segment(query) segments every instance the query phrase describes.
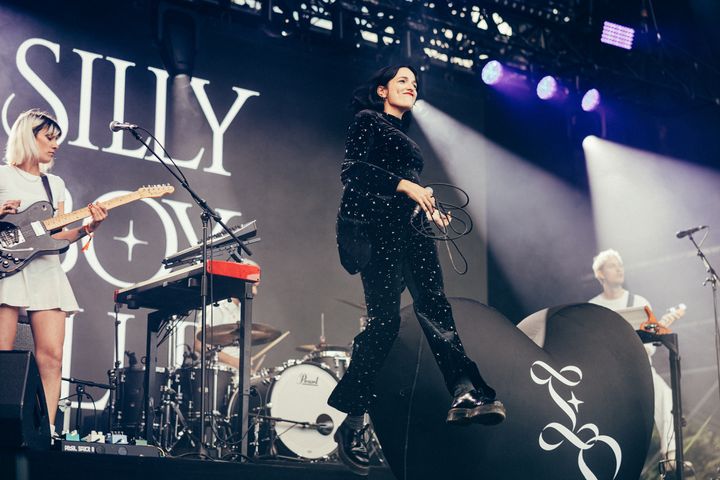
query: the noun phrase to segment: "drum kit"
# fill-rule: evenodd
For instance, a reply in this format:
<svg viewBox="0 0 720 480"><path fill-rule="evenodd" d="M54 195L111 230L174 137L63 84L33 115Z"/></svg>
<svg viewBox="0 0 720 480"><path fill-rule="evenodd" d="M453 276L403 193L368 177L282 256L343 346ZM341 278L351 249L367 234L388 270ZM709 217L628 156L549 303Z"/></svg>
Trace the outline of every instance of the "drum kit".
<svg viewBox="0 0 720 480"><path fill-rule="evenodd" d="M248 418L248 456L255 459L284 459L302 461L333 461L337 446L332 436L347 415L329 406L326 401L350 364L350 350L347 346L325 344L323 331L318 344L299 345L296 350L304 355L300 358L288 360L276 367L252 370ZM200 417L199 406L202 393L197 356L186 354L182 366L175 368L157 368L155 374L160 386L155 398L162 399L156 410L154 430L162 448L174 455L195 449L199 440ZM240 332L237 324L222 324L207 328L212 342L208 349L207 384L205 402L210 408L205 423L209 447L217 449L220 457L232 455L240 440L241 433L237 407L243 393L237 388L237 367L226 366L218 360L218 355L224 348L237 344ZM119 369L116 406L112 421L114 431L119 431L130 437L139 438L144 428L143 402L144 394L143 384L144 368L131 358L129 367ZM266 346L253 356L252 360L264 359L264 354L288 335L265 324L252 323L252 346ZM371 449L378 460L382 462L379 444L373 433Z"/></svg>

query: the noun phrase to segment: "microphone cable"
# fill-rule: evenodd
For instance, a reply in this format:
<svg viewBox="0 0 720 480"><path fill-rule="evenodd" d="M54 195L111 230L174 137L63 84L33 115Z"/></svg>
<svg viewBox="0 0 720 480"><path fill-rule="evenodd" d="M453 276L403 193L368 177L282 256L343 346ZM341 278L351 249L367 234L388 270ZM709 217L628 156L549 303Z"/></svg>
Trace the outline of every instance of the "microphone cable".
<svg viewBox="0 0 720 480"><path fill-rule="evenodd" d="M428 183L424 188L432 188L435 201L435 207L441 220L446 217L449 221L447 225L443 226L428 218L427 214L422 211L417 215L411 217L410 224L417 233L427 238L444 243L453 269L459 275L465 275L468 270L468 261L460 248L455 241L471 232L474 226L471 217L466 208L469 203L469 196L465 190L452 184L442 182ZM460 196L460 205L440 200L437 196L437 187L454 191ZM454 249L462 262L462 268L457 267L453 254Z"/></svg>
<svg viewBox="0 0 720 480"><path fill-rule="evenodd" d="M444 242L454 271L459 275L465 275L468 270L468 261L456 242L460 238L469 234L473 228L473 223L470 215L466 209L470 201L468 193L461 188L451 184L442 182L435 182L423 186L433 188L433 196L435 200L435 207L441 217L445 216L450 219L449 225L443 227L428 219L424 211L420 210L417 214L413 214L410 219L410 224L417 234L433 240ZM406 179L377 165L362 160L345 160L340 168L343 173L356 164L365 164L399 180ZM459 194L461 201L457 205L449 202L438 200L434 187L440 187L451 190ZM462 268L457 267L452 250L456 251L462 261Z"/></svg>

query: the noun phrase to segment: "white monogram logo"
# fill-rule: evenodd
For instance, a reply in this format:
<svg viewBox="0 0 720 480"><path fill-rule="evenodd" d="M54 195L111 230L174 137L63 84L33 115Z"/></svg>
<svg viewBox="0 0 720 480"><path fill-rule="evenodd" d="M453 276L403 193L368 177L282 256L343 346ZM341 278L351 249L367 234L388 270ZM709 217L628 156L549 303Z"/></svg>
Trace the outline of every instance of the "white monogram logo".
<svg viewBox="0 0 720 480"><path fill-rule="evenodd" d="M582 371L577 366L565 366L558 372L547 364L541 361L536 361L531 366L530 373L532 380L539 385L547 385L551 398L568 417L571 424L570 428L558 422L551 422L545 426L539 436L539 446L546 451L552 451L559 447L566 440L579 449L578 456L578 467L586 480L598 480L596 476L587 465L584 458L584 453L595 446L599 442L606 444L612 451L615 457L615 471L613 479L617 476L622 460L622 452L620 446L616 440L609 436L600 434L596 424L588 423L576 428L579 405L585 402L576 398L572 390L570 400L565 400L555 389L553 382L555 380L569 387L574 387L580 384L582 377ZM556 443L552 443L546 440L545 434L546 430L553 430L564 437ZM578 435L588 430L592 436L584 440Z"/></svg>

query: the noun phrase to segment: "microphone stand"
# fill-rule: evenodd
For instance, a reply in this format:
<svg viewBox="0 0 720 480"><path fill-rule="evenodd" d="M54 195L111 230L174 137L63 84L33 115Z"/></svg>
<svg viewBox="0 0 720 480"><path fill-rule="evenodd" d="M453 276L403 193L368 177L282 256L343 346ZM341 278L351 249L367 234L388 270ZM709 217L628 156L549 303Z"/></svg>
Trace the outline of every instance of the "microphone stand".
<svg viewBox="0 0 720 480"><path fill-rule="evenodd" d="M108 378L108 382L111 387L110 392L108 415L108 432L112 432L114 429L114 419L116 404L116 391L118 384L118 372L120 367L119 348L119 330L120 322L118 317L119 307L120 305L116 303L114 307L115 316L113 321L114 323L114 341L115 345L114 352L114 361L113 368L107 371Z"/></svg>
<svg viewBox="0 0 720 480"><path fill-rule="evenodd" d="M715 335L716 365L718 380L718 390L720 394L720 324L718 320L717 290L718 282L718 275L701 249L693 237L693 233L688 233L687 235L697 251L697 255L701 260L706 270L708 276L702 283L703 286L710 285L712 289L713 300ZM675 337L669 340L675 344L673 345L666 344L671 353L671 373L676 373L673 376L673 384L674 398L674 410L680 406L679 400L679 360L677 357L677 335L663 335L663 337ZM684 480L684 455L682 442L681 423L679 416L679 412L675 411L676 452L675 479ZM675 394L675 387L678 387L678 394ZM673 364L673 358L677 359Z"/></svg>
<svg viewBox="0 0 720 480"><path fill-rule="evenodd" d="M243 243L227 226L222 220L222 216L209 206L207 202L192 189L187 180L177 166L178 172L169 167L166 163L144 140L134 127L127 129L170 173L190 195L197 205L201 208L202 234L202 250L201 299L201 341L202 347L200 381L201 385L200 408L200 437L198 454L207 456L206 443L206 433L205 422L206 418L205 389L207 372L205 354L207 347L206 328L207 322L208 288L207 257L208 223L211 218L225 230L237 243L242 250L248 255L253 255ZM150 375L149 366L146 370L146 375Z"/></svg>
<svg viewBox="0 0 720 480"><path fill-rule="evenodd" d="M78 405L75 422L75 428L77 433L82 437L81 431L82 421L82 402L85 397L94 402L93 397L85 391L85 387L95 387L109 390L113 393L115 386L107 384L103 384L91 381L78 379L71 377L67 378L63 376L61 379L76 386L76 392L74 396L77 396ZM96 416L96 427L97 429L97 418ZM93 412L97 416L97 411Z"/></svg>
<svg viewBox="0 0 720 480"><path fill-rule="evenodd" d="M709 284L711 286L713 298L713 306L715 333L715 340L716 358L718 382L718 391L720 394L720 324L718 318L718 310L717 291L719 280L718 276L708 259L694 239L692 233L687 235L688 237L697 250L697 255L701 260L706 270L708 277L703 281L702 285L705 286Z"/></svg>

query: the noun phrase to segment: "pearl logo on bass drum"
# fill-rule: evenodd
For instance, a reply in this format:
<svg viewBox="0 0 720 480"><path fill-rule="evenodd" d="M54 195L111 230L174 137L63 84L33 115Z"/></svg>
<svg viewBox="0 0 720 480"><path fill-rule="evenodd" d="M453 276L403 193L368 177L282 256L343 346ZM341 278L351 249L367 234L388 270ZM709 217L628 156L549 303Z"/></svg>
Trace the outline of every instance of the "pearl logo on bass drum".
<svg viewBox="0 0 720 480"><path fill-rule="evenodd" d="M308 386L315 386L315 387L319 386L319 377L314 377L314 379L310 379L306 373L304 373L299 377L298 382L298 384Z"/></svg>

